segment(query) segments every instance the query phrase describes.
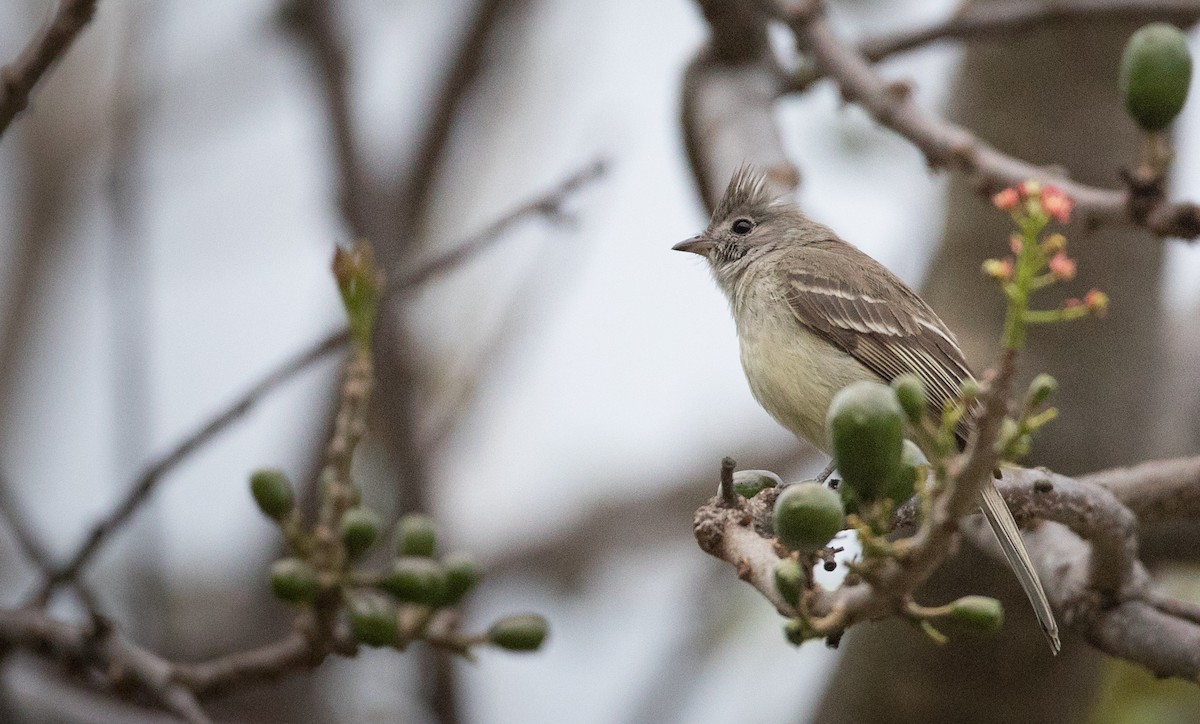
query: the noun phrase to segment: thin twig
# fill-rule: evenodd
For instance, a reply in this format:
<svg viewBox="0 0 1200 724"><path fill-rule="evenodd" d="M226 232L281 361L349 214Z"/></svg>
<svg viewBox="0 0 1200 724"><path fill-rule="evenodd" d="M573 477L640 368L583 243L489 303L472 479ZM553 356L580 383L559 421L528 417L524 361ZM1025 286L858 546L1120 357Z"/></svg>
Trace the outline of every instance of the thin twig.
<svg viewBox="0 0 1200 724"><path fill-rule="evenodd" d="M31 91L53 64L65 54L81 31L91 20L94 15L98 0L62 0L52 18L44 25L15 59L0 69L0 137L17 115L26 108Z"/></svg>
<svg viewBox="0 0 1200 724"><path fill-rule="evenodd" d="M349 338L348 332L340 331L330 335L268 374L231 405L181 441L164 455L146 467L118 506L96 523L64 564L53 569L32 599L39 605L43 604L58 586L75 578L112 532L118 529L155 489L159 481L190 455L230 425L245 415L270 392L313 364L343 347Z"/></svg>

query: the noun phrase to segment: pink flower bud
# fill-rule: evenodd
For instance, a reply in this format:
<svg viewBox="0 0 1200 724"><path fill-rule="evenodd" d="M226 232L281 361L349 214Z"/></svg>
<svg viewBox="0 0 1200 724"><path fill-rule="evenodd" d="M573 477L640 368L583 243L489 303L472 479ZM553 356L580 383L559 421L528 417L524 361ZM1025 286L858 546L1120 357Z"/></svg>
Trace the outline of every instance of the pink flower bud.
<svg viewBox="0 0 1200 724"><path fill-rule="evenodd" d="M1107 311L1109 300L1107 295L1098 289L1091 289L1085 296L1084 303L1091 312L1097 316L1103 316Z"/></svg>
<svg viewBox="0 0 1200 724"><path fill-rule="evenodd" d="M1065 236L1060 233L1055 233L1047 236L1042 245L1043 252L1048 255L1054 255L1065 251L1067 243Z"/></svg>
<svg viewBox="0 0 1200 724"><path fill-rule="evenodd" d="M1042 187L1038 181L1030 179L1021 183L1019 187L1019 191L1022 198L1035 198L1041 195Z"/></svg>
<svg viewBox="0 0 1200 724"><path fill-rule="evenodd" d="M1020 199L1017 189L1010 187L1001 191L994 196L992 200L994 205L999 209L1003 211L1011 211L1015 209L1019 203Z"/></svg>
<svg viewBox="0 0 1200 724"><path fill-rule="evenodd" d="M1043 209L1047 215L1064 224L1069 222L1074 202L1063 192L1055 187L1048 186L1043 190L1041 202Z"/></svg>
<svg viewBox="0 0 1200 724"><path fill-rule="evenodd" d="M1065 281L1074 278L1076 271L1076 262L1067 256L1065 252L1059 252L1049 260L1048 264L1050 272L1054 278L1060 281Z"/></svg>
<svg viewBox="0 0 1200 724"><path fill-rule="evenodd" d="M1062 307L1069 309L1079 307L1083 305L1083 302L1077 298L1067 298L1063 303Z"/></svg>
<svg viewBox="0 0 1200 724"><path fill-rule="evenodd" d="M1023 248L1023 240L1021 236L1017 234L1012 234L1009 239L1010 243L1010 248L1013 254L1019 256Z"/></svg>
<svg viewBox="0 0 1200 724"><path fill-rule="evenodd" d="M1000 260L998 259L988 259L983 262L982 269L984 274L989 277L1001 281L1007 281L1011 280L1013 273L1013 263L1011 259Z"/></svg>

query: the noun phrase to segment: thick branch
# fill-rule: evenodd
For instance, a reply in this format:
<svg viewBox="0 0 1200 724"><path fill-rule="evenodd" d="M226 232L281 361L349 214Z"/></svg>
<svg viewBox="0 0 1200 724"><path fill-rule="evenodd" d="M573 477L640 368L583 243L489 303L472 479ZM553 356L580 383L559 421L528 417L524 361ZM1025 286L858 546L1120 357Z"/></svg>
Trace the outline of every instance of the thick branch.
<svg viewBox="0 0 1200 724"><path fill-rule="evenodd" d="M0 137L15 117L26 108L31 91L54 63L65 54L79 34L94 16L98 0L61 0L57 10L52 18L44 25L15 59L0 70Z"/></svg>
<svg viewBox="0 0 1200 724"><path fill-rule="evenodd" d="M1136 515L1142 526L1156 523L1200 518L1200 456L1194 457L1152 461L1126 468L1117 468L1092 473L1079 478L1082 482L1107 489Z"/></svg>
<svg viewBox="0 0 1200 724"><path fill-rule="evenodd" d="M1130 223L1143 226L1158 235L1191 239L1200 235L1200 205L1166 201L1159 186L1139 186L1126 190L1102 189L1077 182L1061 174L1008 155L984 142L968 130L923 110L913 101L911 91L907 86L888 83L878 75L866 57L839 38L826 19L821 2L806 2L785 16L799 43L811 52L819 70L837 83L844 98L863 107L876 121L904 137L920 150L931 167L967 174L981 193L990 193L1028 179L1037 179L1057 186L1074 199L1077 210L1097 221Z"/></svg>

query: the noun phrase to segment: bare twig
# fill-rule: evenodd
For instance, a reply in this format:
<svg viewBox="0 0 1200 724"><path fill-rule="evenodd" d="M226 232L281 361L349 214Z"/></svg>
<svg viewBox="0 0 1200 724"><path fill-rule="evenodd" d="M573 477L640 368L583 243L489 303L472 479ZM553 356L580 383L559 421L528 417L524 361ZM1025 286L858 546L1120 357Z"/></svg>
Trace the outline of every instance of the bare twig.
<svg viewBox="0 0 1200 724"><path fill-rule="evenodd" d="M81 31L92 20L98 0L61 0L53 17L44 25L15 59L0 69L0 137L15 117L26 108L31 91L54 63L65 54Z"/></svg>
<svg viewBox="0 0 1200 724"><path fill-rule="evenodd" d="M112 532L120 528L129 517L152 493L161 479L173 470L190 455L248 412L269 393L317 361L341 349L348 340L348 332L340 331L330 335L270 373L254 385L231 406L215 416L150 465L140 474L132 487L116 508L95 524L63 565L54 568L34 597L34 601L43 604L58 586L75 578Z"/></svg>
<svg viewBox="0 0 1200 724"><path fill-rule="evenodd" d="M820 71L837 83L844 98L863 107L876 121L901 135L920 150L931 167L947 169L968 175L981 193L991 193L1029 179L1044 181L1060 188L1074 200L1078 210L1096 221L1129 223L1142 226L1159 235L1191 239L1200 235L1200 206L1186 202L1173 203L1165 199L1161 185L1133 185L1127 190L1105 189L1082 184L1059 173L1008 155L984 142L968 130L923 110L914 102L910 90L887 82L878 75L866 57L839 38L826 19L820 2L791 2L792 10L783 14L799 43L811 53Z"/></svg>
<svg viewBox="0 0 1200 724"><path fill-rule="evenodd" d="M1142 525L1179 520L1200 519L1200 456L1194 457L1152 461L1126 468L1117 468L1092 473L1081 477L1080 481L1107 489L1136 515Z"/></svg>

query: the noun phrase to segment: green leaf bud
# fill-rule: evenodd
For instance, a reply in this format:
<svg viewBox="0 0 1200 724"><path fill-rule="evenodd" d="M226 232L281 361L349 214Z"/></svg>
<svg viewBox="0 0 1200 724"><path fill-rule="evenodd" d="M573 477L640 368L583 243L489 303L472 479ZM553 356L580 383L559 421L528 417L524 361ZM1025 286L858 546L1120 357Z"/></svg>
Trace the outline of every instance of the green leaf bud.
<svg viewBox="0 0 1200 724"><path fill-rule="evenodd" d="M436 546L436 534L434 522L431 517L423 514L409 514L400 519L396 528L396 542L397 556L433 556Z"/></svg>
<svg viewBox="0 0 1200 724"><path fill-rule="evenodd" d="M369 549L374 543L378 536L380 521L378 514L371 509L364 506L359 506L345 511L340 524L341 534L346 553L350 559L356 558Z"/></svg>
<svg viewBox="0 0 1200 724"><path fill-rule="evenodd" d="M996 631L1003 625L1003 608L1001 602L996 599L983 596L973 595L958 599L951 604L947 618L983 631Z"/></svg>
<svg viewBox="0 0 1200 724"><path fill-rule="evenodd" d="M785 601L794 606L798 603L804 584L803 568L797 561L791 558L785 558L776 563L774 570L775 586Z"/></svg>
<svg viewBox="0 0 1200 724"><path fill-rule="evenodd" d="M1030 385L1027 393L1030 405L1035 408L1047 402L1057 390L1057 382L1053 376L1043 373L1036 376Z"/></svg>
<svg viewBox="0 0 1200 724"><path fill-rule="evenodd" d="M773 523L775 532L781 542L791 549L803 552L810 552L825 546L844 526L844 508L842 500L836 492L816 482L804 482L788 486L779 494L774 507Z"/></svg>
<svg viewBox="0 0 1200 724"><path fill-rule="evenodd" d="M915 425L920 424L927 412L927 398L923 383L916 375L904 374L897 377L892 381L891 385L895 392L897 399L909 422Z"/></svg>
<svg viewBox="0 0 1200 724"><path fill-rule="evenodd" d="M252 495L257 505L264 515L277 521L283 520L294 508L294 492L291 484L287 477L282 471L275 469L260 469L251 474L250 481L250 487Z"/></svg>
<svg viewBox="0 0 1200 724"><path fill-rule="evenodd" d="M1185 34L1169 23L1156 22L1142 27L1132 35L1126 46L1121 60L1120 85L1127 111L1145 131L1160 131L1172 122L1185 104L1191 79L1192 61Z"/></svg>
<svg viewBox="0 0 1200 724"><path fill-rule="evenodd" d="M443 560L443 565L445 573L445 585L442 606L452 606L458 604L473 587L477 584L481 577L479 567L472 557L464 553L452 553Z"/></svg>
<svg viewBox="0 0 1200 724"><path fill-rule="evenodd" d="M287 602L303 604L312 603L320 592L320 584L317 572L308 562L295 558L284 558L273 563L270 572L270 582L273 593L280 599Z"/></svg>
<svg viewBox="0 0 1200 724"><path fill-rule="evenodd" d="M524 614L506 617L494 623L488 631L488 640L493 644L499 647L510 651L525 652L535 651L541 647L548 633L548 625L545 618L536 614Z"/></svg>
<svg viewBox="0 0 1200 724"><path fill-rule="evenodd" d="M863 502L878 500L901 472L901 458L903 439L903 413L894 391L887 386L877 382L863 381L848 385L833 398L827 417L827 424L837 469L841 472L843 493L851 493Z"/></svg>
<svg viewBox="0 0 1200 724"><path fill-rule="evenodd" d="M367 646L380 647L395 645L398 635L398 620L396 605L386 597L368 592L357 592L351 598L347 607L347 613L350 630L355 640Z"/></svg>
<svg viewBox="0 0 1200 724"><path fill-rule="evenodd" d="M436 607L444 600L446 582L445 573L441 565L431 559L421 556L407 556L396 559L392 568L379 582L379 587L401 601Z"/></svg>
<svg viewBox="0 0 1200 724"><path fill-rule="evenodd" d="M733 486L736 493L747 499L751 499L763 489L782 486L782 479L773 472L765 470L741 470L733 473Z"/></svg>

